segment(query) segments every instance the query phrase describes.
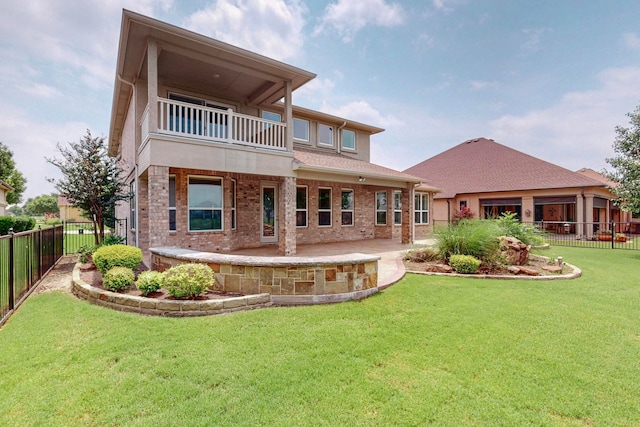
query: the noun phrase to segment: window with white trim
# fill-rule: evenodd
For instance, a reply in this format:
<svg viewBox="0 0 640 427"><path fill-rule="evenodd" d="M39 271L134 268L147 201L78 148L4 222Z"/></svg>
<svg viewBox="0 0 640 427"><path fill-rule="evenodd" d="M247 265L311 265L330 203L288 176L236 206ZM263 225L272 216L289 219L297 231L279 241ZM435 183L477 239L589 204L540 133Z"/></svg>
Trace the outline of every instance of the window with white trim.
<svg viewBox="0 0 640 427"><path fill-rule="evenodd" d="M402 223L402 195L401 191L394 191L394 225L401 225Z"/></svg>
<svg viewBox="0 0 640 427"><path fill-rule="evenodd" d="M237 226L236 217L236 206L237 200L236 185L236 181L235 179L231 179L231 191L232 195L231 202L231 230L235 230Z"/></svg>
<svg viewBox="0 0 640 427"><path fill-rule="evenodd" d="M380 191L375 193L376 195L376 225L387 225L387 191Z"/></svg>
<svg viewBox="0 0 640 427"><path fill-rule="evenodd" d="M293 138L296 140L307 142L309 141L309 121L297 118L293 118Z"/></svg>
<svg viewBox="0 0 640 427"><path fill-rule="evenodd" d="M348 150L355 150L356 148L356 134L354 131L343 129L341 133L342 133L341 137L342 141L342 148Z"/></svg>
<svg viewBox="0 0 640 427"><path fill-rule="evenodd" d="M429 193L416 193L415 196L414 219L415 224L429 224Z"/></svg>
<svg viewBox="0 0 640 427"><path fill-rule="evenodd" d="M342 189L341 206L341 225L346 226L352 226L354 223L354 190L350 189Z"/></svg>
<svg viewBox="0 0 640 427"><path fill-rule="evenodd" d="M262 110L262 118L268 120L276 122L281 122L282 118L281 114L265 110Z"/></svg>
<svg viewBox="0 0 640 427"><path fill-rule="evenodd" d="M169 231L176 231L176 179L175 175L169 175L169 205L168 209L169 219Z"/></svg>
<svg viewBox="0 0 640 427"><path fill-rule="evenodd" d="M223 229L223 220L222 216L223 208L223 202L222 179L218 178L196 177L189 177L188 193L189 221L189 231L217 231Z"/></svg>
<svg viewBox="0 0 640 427"><path fill-rule="evenodd" d="M334 127L322 124L318 124L318 145L329 146L333 147L333 128Z"/></svg>
<svg viewBox="0 0 640 427"><path fill-rule="evenodd" d="M296 227L307 227L307 217L308 213L307 196L307 186L296 186Z"/></svg>
<svg viewBox="0 0 640 427"><path fill-rule="evenodd" d="M332 226L332 211L331 207L332 203L331 198L331 188L319 188L318 193L318 226Z"/></svg>

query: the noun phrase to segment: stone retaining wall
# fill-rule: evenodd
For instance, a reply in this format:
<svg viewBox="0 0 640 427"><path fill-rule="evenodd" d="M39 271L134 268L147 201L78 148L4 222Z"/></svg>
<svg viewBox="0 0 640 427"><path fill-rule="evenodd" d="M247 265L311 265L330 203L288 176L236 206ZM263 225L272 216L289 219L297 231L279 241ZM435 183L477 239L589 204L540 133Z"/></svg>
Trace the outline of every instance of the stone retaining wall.
<svg viewBox="0 0 640 427"><path fill-rule="evenodd" d="M202 252L172 247L150 248L153 270L163 271L173 266L189 262L205 263L213 269L215 276L215 290L250 295L268 293L273 303L280 305L313 304L345 301L364 298L378 291L378 256L359 254L352 254L317 257L268 257L246 256Z"/></svg>
<svg viewBox="0 0 640 427"><path fill-rule="evenodd" d="M94 304L121 311L133 312L148 315L176 317L203 316L272 306L271 296L266 293L214 300L167 300L141 297L107 291L92 286L81 280L79 266L77 264L73 272L72 292L78 297Z"/></svg>

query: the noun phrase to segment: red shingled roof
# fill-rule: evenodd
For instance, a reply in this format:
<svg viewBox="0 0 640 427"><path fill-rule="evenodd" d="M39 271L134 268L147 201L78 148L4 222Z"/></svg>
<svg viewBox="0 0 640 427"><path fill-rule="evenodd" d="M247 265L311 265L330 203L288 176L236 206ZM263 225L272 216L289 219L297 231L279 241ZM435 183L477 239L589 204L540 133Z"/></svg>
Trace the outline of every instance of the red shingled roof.
<svg viewBox="0 0 640 427"><path fill-rule="evenodd" d="M294 158L300 169L329 171L351 175L361 175L365 177L378 177L401 181L418 183L426 181L425 179L378 165L336 153L328 152L323 152L301 148L294 148Z"/></svg>
<svg viewBox="0 0 640 427"><path fill-rule="evenodd" d="M605 187L604 183L513 149L486 138L479 138L469 140L420 163L403 172L421 177L444 190L434 198L453 198L458 194L560 188L577 187Z"/></svg>
<svg viewBox="0 0 640 427"><path fill-rule="evenodd" d="M617 183L608 179L606 176L592 169L588 168L583 168L575 172L601 182L608 186L612 187L617 185Z"/></svg>

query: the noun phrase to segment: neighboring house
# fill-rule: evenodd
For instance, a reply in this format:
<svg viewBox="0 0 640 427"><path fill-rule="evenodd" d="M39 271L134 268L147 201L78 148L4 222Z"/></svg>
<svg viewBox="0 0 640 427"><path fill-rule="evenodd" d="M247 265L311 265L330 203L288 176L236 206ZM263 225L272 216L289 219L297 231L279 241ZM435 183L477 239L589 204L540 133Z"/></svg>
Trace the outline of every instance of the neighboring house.
<svg viewBox="0 0 640 427"><path fill-rule="evenodd" d="M549 231L560 232L568 231L563 223L569 223L568 232L590 236L597 227L588 227L575 223L607 222L611 220L610 211L616 211L611 201L614 197L602 180L566 169L510 148L487 138L477 138L465 142L407 169L405 173L419 176L444 190L434 196L432 218L436 221L449 221L463 207L470 208L479 218L489 218L498 216L504 212L514 212L525 222L549 222L546 227Z"/></svg>
<svg viewBox="0 0 640 427"><path fill-rule="evenodd" d="M59 216L62 221L86 221L85 217L82 217L80 209L70 204L66 197L58 196L57 202L59 209Z"/></svg>
<svg viewBox="0 0 640 427"><path fill-rule="evenodd" d="M0 181L0 216L4 216L6 213L5 214L5 209L8 205L6 198L7 193L13 191L13 187L11 186L7 183L1 180Z"/></svg>
<svg viewBox="0 0 640 427"><path fill-rule="evenodd" d="M408 243L413 240L415 188L423 179L370 163L370 137L384 129L292 105L292 93L315 77L312 73L234 46L125 10L123 14L109 137L109 155L119 157L126 168L129 188L135 194L130 203L118 205L117 218L129 217L131 226L129 241L146 251L149 247L174 246L209 251L227 251L276 243L281 254L295 254L297 244L394 237ZM429 209L430 187L426 187L424 209Z"/></svg>

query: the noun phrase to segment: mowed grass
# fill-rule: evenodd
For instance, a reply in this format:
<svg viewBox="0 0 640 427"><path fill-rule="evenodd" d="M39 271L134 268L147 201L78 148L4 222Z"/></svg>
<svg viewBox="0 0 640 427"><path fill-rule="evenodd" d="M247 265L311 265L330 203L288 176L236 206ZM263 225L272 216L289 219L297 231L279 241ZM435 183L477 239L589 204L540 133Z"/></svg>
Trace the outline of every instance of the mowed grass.
<svg viewBox="0 0 640 427"><path fill-rule="evenodd" d="M0 425L190 426L217 425L312 426L394 425L495 426L640 426L640 252L566 248L553 248L550 254L582 267L584 277L569 281L480 280L410 275L394 286L364 301L321 306L267 309L212 317L176 319L144 317L102 309L59 292L31 297L0 331Z"/></svg>

